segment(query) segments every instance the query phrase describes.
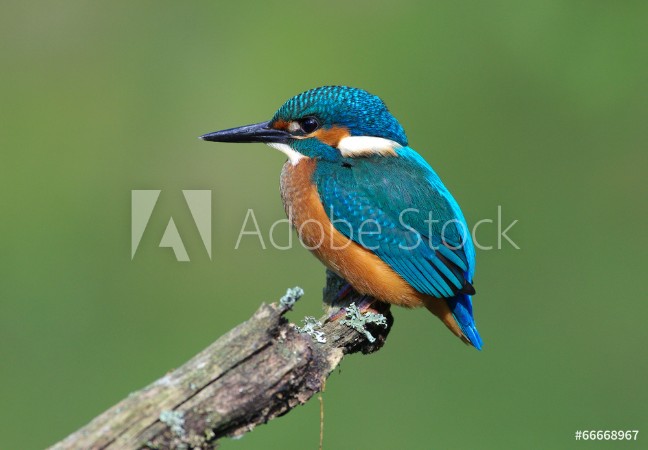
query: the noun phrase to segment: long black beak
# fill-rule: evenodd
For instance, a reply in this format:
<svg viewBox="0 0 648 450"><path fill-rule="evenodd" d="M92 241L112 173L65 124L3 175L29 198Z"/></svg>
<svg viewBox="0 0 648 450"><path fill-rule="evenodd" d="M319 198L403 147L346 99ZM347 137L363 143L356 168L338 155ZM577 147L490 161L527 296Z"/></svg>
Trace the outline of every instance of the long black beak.
<svg viewBox="0 0 648 450"><path fill-rule="evenodd" d="M241 143L251 143L255 142L270 143L287 143L292 134L285 131L272 128L269 125L270 122L264 122L210 133L200 136L201 140L218 142Z"/></svg>

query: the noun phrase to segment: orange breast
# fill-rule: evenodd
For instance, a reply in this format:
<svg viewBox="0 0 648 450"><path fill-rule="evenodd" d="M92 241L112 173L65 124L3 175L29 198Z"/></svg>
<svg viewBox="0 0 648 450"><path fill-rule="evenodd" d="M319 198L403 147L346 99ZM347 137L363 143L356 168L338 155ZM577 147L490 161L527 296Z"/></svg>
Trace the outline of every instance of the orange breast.
<svg viewBox="0 0 648 450"><path fill-rule="evenodd" d="M316 163L315 159L302 159L295 167L289 161L283 167L281 179L281 193L286 211L302 242L319 259L328 267L345 279L360 293L367 294L384 301L402 306L411 307L422 306L422 294L415 290L375 254L352 241L335 229L325 211L316 188L311 180Z"/></svg>

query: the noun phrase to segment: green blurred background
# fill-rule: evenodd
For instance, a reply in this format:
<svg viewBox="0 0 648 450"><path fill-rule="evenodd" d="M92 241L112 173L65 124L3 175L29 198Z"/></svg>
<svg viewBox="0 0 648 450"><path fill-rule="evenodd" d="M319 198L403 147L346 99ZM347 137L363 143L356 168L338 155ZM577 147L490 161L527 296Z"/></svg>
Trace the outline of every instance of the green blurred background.
<svg viewBox="0 0 648 450"><path fill-rule="evenodd" d="M274 301L295 284L307 290L290 319L319 314L324 272L318 261L297 245L291 251L263 250L255 238L243 238L240 250L233 249L247 209L253 208L263 233L283 214L277 186L283 155L262 145L229 146L198 141L198 134L267 119L284 100L308 88L328 84L350 84L380 95L406 129L411 144L432 163L461 204L470 223L495 218L501 204L503 227L518 219L508 235L522 248L517 251L504 240L502 249L478 252L475 311L486 348L481 353L465 347L425 311L396 310L396 323L386 347L375 355L349 357L327 383L325 449L646 448L648 415L647 290L639 269L646 267L648 100L648 3L551 1L519 2L262 2L15 2L4 6L0 23L2 63L1 81L0 364L0 449L37 449L54 443L127 395L176 367L251 314L262 301ZM235 441L224 441L223 449L315 449L319 438L319 405L313 401ZM182 196L181 189L213 189L213 260L209 259ZM163 190L134 260L130 259L130 196L133 189ZM638 443L575 443L576 429L640 429ZM170 216L174 216L192 262L176 262L172 250L156 247ZM497 245L497 227L484 224L478 237L483 245Z"/></svg>

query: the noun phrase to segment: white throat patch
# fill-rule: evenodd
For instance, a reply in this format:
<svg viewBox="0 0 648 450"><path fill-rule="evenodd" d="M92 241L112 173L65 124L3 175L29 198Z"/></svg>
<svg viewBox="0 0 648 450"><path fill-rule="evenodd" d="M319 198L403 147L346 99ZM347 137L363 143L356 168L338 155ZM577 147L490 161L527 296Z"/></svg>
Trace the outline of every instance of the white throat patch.
<svg viewBox="0 0 648 450"><path fill-rule="evenodd" d="M367 156L377 154L384 156L396 156L395 150L403 147L395 141L383 138L370 136L348 136L341 139L337 146L343 157L350 157Z"/></svg>
<svg viewBox="0 0 648 450"><path fill-rule="evenodd" d="M286 144L280 143L268 143L267 145L280 151L286 155L293 166L297 165L298 162L306 156L296 151Z"/></svg>

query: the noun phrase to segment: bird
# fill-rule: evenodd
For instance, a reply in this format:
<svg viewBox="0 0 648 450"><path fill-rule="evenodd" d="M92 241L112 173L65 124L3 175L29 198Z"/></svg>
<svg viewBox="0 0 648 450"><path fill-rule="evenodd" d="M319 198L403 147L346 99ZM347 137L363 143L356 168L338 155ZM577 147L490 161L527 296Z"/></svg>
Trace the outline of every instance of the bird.
<svg viewBox="0 0 648 450"><path fill-rule="evenodd" d="M284 153L287 159L281 171L280 190L286 212L301 241L323 264L343 278L357 292L376 300L408 308L424 307L438 317L450 331L464 342L479 350L483 344L473 316L475 251L465 218L457 202L425 159L409 145L404 129L380 98L362 89L345 86L322 86L301 93L287 100L269 121L203 134L200 138L206 141L229 143L264 143Z"/></svg>

